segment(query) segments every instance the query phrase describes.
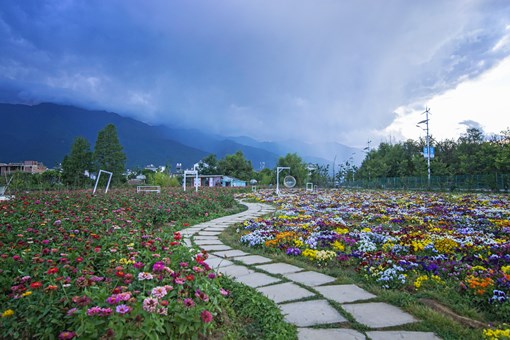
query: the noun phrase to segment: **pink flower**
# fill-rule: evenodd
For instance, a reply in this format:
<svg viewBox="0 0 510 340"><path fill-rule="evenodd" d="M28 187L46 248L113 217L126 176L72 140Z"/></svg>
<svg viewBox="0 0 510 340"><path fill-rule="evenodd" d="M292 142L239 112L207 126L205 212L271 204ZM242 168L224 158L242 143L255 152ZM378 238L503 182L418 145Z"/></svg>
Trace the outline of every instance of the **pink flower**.
<svg viewBox="0 0 510 340"><path fill-rule="evenodd" d="M145 272L142 272L138 274L138 279L139 281L146 280L151 280L153 279L153 275L149 273Z"/></svg>
<svg viewBox="0 0 510 340"><path fill-rule="evenodd" d="M143 300L143 309L148 312L152 312L151 313L155 312L158 305L158 299L149 297Z"/></svg>
<svg viewBox="0 0 510 340"><path fill-rule="evenodd" d="M209 299L208 295L198 289L197 289L195 293L195 296L205 302L208 302L209 300Z"/></svg>
<svg viewBox="0 0 510 340"><path fill-rule="evenodd" d="M67 331L63 331L58 335L58 339L60 340L64 340L73 339L76 335L76 333L75 332Z"/></svg>
<svg viewBox="0 0 510 340"><path fill-rule="evenodd" d="M177 284L183 285L186 281L185 279L181 278L176 278L175 281L176 285Z"/></svg>
<svg viewBox="0 0 510 340"><path fill-rule="evenodd" d="M142 269L144 266L144 264L140 262L137 262L133 264L134 267L138 269Z"/></svg>
<svg viewBox="0 0 510 340"><path fill-rule="evenodd" d="M230 293L229 291L222 288L220 288L220 294L224 296L228 296Z"/></svg>
<svg viewBox="0 0 510 340"><path fill-rule="evenodd" d="M185 298L183 301L183 303L185 306L190 308L194 306L195 305L194 301L190 298Z"/></svg>
<svg viewBox="0 0 510 340"><path fill-rule="evenodd" d="M153 288L151 292L152 296L158 298L163 298L166 294L167 296L167 292L165 288L165 287L158 286L158 287Z"/></svg>
<svg viewBox="0 0 510 340"><path fill-rule="evenodd" d="M201 318L204 323L209 323L211 322L213 318L212 315L209 311L205 310L201 312Z"/></svg>

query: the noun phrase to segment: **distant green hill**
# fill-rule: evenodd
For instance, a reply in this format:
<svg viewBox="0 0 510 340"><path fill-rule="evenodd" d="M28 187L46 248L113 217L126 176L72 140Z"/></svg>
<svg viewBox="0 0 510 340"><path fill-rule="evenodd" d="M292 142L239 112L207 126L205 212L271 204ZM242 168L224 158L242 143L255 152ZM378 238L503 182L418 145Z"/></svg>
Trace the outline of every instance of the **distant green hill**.
<svg viewBox="0 0 510 340"><path fill-rule="evenodd" d="M0 162L14 162L26 160L33 160L42 161L47 167L53 167L61 162L70 149L75 137L82 136L88 139L93 149L96 140L98 131L110 123L114 124L117 128L119 139L127 156L127 167L142 167L148 164L162 165L169 164L174 168L176 163L182 163L184 167L190 167L209 153L183 144L171 139L162 132L161 128L157 128L129 118L122 117L115 113L103 111L92 111L70 106L44 103L32 106L24 105L0 104Z"/></svg>

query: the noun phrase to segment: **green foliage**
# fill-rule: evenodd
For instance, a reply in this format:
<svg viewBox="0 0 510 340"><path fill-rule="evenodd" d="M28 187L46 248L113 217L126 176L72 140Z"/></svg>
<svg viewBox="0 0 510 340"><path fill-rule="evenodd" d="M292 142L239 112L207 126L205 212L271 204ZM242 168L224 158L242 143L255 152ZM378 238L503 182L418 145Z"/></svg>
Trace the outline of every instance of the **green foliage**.
<svg viewBox="0 0 510 340"><path fill-rule="evenodd" d="M89 177L85 176L85 171L93 172L93 155L91 151L89 142L83 137L77 137L74 142L71 149L70 154L65 156L62 162L62 179L65 184L75 187L82 187L92 182Z"/></svg>
<svg viewBox="0 0 510 340"><path fill-rule="evenodd" d="M277 164L278 167L290 167L290 175L296 179L296 186L303 186L307 179L308 174L308 170L306 169L306 165L301 158L295 153L289 153L284 157L280 157ZM284 176L280 176L280 180L283 181Z"/></svg>
<svg viewBox="0 0 510 340"><path fill-rule="evenodd" d="M230 301L232 307L236 312L238 316L247 320L245 326L242 338L247 339L297 339L297 334L296 327L285 322L283 317L278 307L273 301L262 295L254 289L236 282L230 279L222 277L220 281L222 286L230 291L231 300Z"/></svg>
<svg viewBox="0 0 510 340"><path fill-rule="evenodd" d="M113 173L112 179L112 183L119 183L122 181L125 168L126 157L123 151L123 148L119 141L116 128L113 124L108 124L103 130L99 131L94 150L94 156L97 167L103 170L109 171Z"/></svg>
<svg viewBox="0 0 510 340"><path fill-rule="evenodd" d="M215 154L210 154L201 160L198 165L198 170L200 174L207 175L217 175L221 174L221 172L219 166L219 162Z"/></svg>
<svg viewBox="0 0 510 340"><path fill-rule="evenodd" d="M181 186L179 180L175 177L171 176L166 173L158 172L152 172L152 173L148 175L147 180L148 180L148 184L153 185L157 185L163 187L177 187Z"/></svg>
<svg viewBox="0 0 510 340"><path fill-rule="evenodd" d="M218 163L219 172L224 175L231 176L242 180L249 181L253 176L253 169L251 161L245 159L244 155L242 151L238 151L232 155L226 155L224 159L221 159Z"/></svg>
<svg viewBox="0 0 510 340"><path fill-rule="evenodd" d="M503 131L501 135L487 139L481 130L470 128L456 141L451 140L435 141L432 137L432 146L436 147L435 157L430 160L431 173L436 176L480 175L484 174L510 174L510 130ZM423 149L427 140L421 139L417 142L411 140L395 144L381 143L378 148L369 152L356 174L356 179L365 179L418 176L427 176L427 158L422 155Z"/></svg>

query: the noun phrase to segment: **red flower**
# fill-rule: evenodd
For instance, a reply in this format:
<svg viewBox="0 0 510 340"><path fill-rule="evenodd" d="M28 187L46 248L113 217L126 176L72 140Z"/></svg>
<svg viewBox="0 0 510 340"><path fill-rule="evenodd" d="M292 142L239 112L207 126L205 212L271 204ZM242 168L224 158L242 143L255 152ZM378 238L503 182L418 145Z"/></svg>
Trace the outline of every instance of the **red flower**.
<svg viewBox="0 0 510 340"><path fill-rule="evenodd" d="M195 278L193 274L190 274L186 276L186 280L189 281L193 281Z"/></svg>
<svg viewBox="0 0 510 340"><path fill-rule="evenodd" d="M180 232L174 232L174 240L178 240L177 241L182 239L182 236Z"/></svg>
<svg viewBox="0 0 510 340"><path fill-rule="evenodd" d="M41 282L34 282L30 284L30 288L33 289L37 289L42 287L43 286Z"/></svg>
<svg viewBox="0 0 510 340"><path fill-rule="evenodd" d="M58 268L56 267L50 267L52 268L48 269L47 274L56 274L58 272Z"/></svg>

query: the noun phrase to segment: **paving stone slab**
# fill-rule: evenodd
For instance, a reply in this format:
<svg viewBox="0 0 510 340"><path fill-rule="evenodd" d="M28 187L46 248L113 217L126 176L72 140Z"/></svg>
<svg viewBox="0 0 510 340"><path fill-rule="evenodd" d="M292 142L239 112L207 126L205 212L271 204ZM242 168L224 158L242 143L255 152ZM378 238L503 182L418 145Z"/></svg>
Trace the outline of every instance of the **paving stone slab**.
<svg viewBox="0 0 510 340"><path fill-rule="evenodd" d="M347 322L347 320L325 300L313 300L309 301L305 301L292 303L282 304L279 306L287 322L302 327L314 326L317 325Z"/></svg>
<svg viewBox="0 0 510 340"><path fill-rule="evenodd" d="M360 300L366 300L371 299L377 297L353 284L347 284L345 285L340 285L322 286L314 288L326 298L335 301L339 303L345 303L352 302Z"/></svg>
<svg viewBox="0 0 510 340"><path fill-rule="evenodd" d="M222 231L201 231L197 234L200 236L216 236L222 233L220 232Z"/></svg>
<svg viewBox="0 0 510 340"><path fill-rule="evenodd" d="M377 302L371 303L343 304L342 308L352 315L356 321L372 328L381 328L401 325L418 321L411 315L394 306L385 303Z"/></svg>
<svg viewBox="0 0 510 340"><path fill-rule="evenodd" d="M278 282L282 281L281 280L272 276L266 274L255 272L254 273L236 278L237 281L253 288L265 286L271 284Z"/></svg>
<svg viewBox="0 0 510 340"><path fill-rule="evenodd" d="M439 340L442 338L437 337L434 333L430 332L425 332L403 331L373 331L367 332L367 336L368 336L373 340Z"/></svg>
<svg viewBox="0 0 510 340"><path fill-rule="evenodd" d="M260 265L255 268L262 270L263 270L269 273L274 274L286 274L296 272L303 271L303 269L299 267L292 265L284 263L272 263L274 264L270 264Z"/></svg>
<svg viewBox="0 0 510 340"><path fill-rule="evenodd" d="M221 244L216 245L212 244L214 245L203 245L199 247L209 252L212 251L216 251L229 250L233 249L228 246Z"/></svg>
<svg viewBox="0 0 510 340"><path fill-rule="evenodd" d="M223 242L218 239L200 239L196 240L195 238L194 243L200 246L203 245L223 245Z"/></svg>
<svg viewBox="0 0 510 340"><path fill-rule="evenodd" d="M240 250L235 250L235 249L233 250L222 251L216 252L214 254L215 256L227 258L238 257L244 256L249 254Z"/></svg>
<svg viewBox="0 0 510 340"><path fill-rule="evenodd" d="M335 281L335 278L324 274L312 271L305 271L303 272L293 273L284 275L286 278L292 281L301 283L310 286L316 286L328 283Z"/></svg>
<svg viewBox="0 0 510 340"><path fill-rule="evenodd" d="M225 275L232 277L236 279L246 275L250 275L256 272L246 267L238 265L232 265L230 266L229 266L218 268L218 272L219 272ZM225 260L223 261L227 261L229 260Z"/></svg>
<svg viewBox="0 0 510 340"><path fill-rule="evenodd" d="M302 328L298 328L298 340L318 340L316 339L325 340L340 340L338 339L347 340L364 340L366 339L365 335L357 331L350 329L334 328L336 329L320 329Z"/></svg>
<svg viewBox="0 0 510 340"><path fill-rule="evenodd" d="M220 239L216 236L206 236L200 235L196 235L192 238L194 238L194 240L218 240Z"/></svg>
<svg viewBox="0 0 510 340"><path fill-rule="evenodd" d="M245 256L235 259L247 265L258 264L272 262L272 259L267 258L259 255L248 255L250 256Z"/></svg>
<svg viewBox="0 0 510 340"><path fill-rule="evenodd" d="M224 267L233 265L233 262L222 258L216 257L209 257L208 259L204 261L204 262L208 264L211 268L216 269Z"/></svg>
<svg viewBox="0 0 510 340"><path fill-rule="evenodd" d="M265 295L269 298L277 303L283 303L281 302L296 300L307 297L313 296L315 294L291 282L285 283L262 287L257 288L258 291Z"/></svg>

